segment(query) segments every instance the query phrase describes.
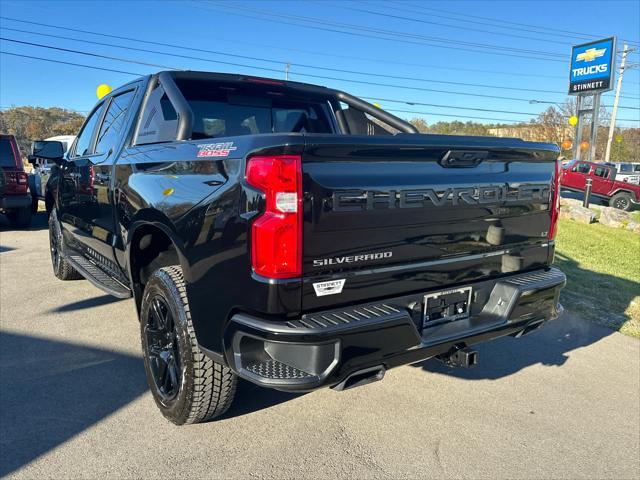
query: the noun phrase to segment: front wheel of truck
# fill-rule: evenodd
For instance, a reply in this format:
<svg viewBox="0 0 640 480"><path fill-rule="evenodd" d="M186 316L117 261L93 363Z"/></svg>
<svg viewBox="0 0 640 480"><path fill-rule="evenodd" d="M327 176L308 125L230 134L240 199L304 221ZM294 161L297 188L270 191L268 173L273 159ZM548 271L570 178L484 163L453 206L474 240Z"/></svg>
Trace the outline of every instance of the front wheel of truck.
<svg viewBox="0 0 640 480"><path fill-rule="evenodd" d="M221 415L231 406L236 390L237 378L230 368L213 361L202 352L198 346L191 318L182 269L178 266L170 266L158 269L152 274L147 283L143 295L140 314L141 339L146 376L156 404L166 418L178 425L198 423L213 419Z"/></svg>

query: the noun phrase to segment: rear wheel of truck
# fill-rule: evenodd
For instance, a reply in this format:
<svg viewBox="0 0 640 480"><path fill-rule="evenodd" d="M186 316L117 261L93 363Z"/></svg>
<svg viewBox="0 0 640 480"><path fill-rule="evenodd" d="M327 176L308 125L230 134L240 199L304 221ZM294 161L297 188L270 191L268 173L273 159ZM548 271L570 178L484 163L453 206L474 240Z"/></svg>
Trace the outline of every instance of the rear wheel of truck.
<svg viewBox="0 0 640 480"><path fill-rule="evenodd" d="M50 251L54 275L59 279L64 280L75 280L83 278L81 274L64 258L63 251L63 238L61 228L56 215L55 210L50 216L48 221L49 229Z"/></svg>
<svg viewBox="0 0 640 480"><path fill-rule="evenodd" d="M28 228L31 223L31 218L32 216L30 207L24 207L7 211L7 216L12 227L17 228Z"/></svg>
<svg viewBox="0 0 640 480"><path fill-rule="evenodd" d="M618 209L625 211L631 210L632 204L631 199L631 195L627 193L622 192L614 195L609 201L609 206Z"/></svg>
<svg viewBox="0 0 640 480"><path fill-rule="evenodd" d="M203 353L198 346L193 327L182 270L179 266L171 266L158 269L149 278L144 291L140 312L141 339L146 376L156 404L166 418L178 425L198 423L212 419L221 415L231 406L236 390L237 378L231 369L212 360Z"/></svg>

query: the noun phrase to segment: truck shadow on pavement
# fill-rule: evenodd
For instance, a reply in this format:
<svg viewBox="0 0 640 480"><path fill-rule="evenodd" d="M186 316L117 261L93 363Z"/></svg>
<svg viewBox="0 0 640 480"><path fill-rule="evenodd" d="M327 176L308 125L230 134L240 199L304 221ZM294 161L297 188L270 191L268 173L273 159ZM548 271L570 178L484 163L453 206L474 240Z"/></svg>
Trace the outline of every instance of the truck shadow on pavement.
<svg viewBox="0 0 640 480"><path fill-rule="evenodd" d="M429 372L442 374L468 380L476 380L497 379L514 374L527 367L538 364L553 367L559 367L565 364L569 358L567 352L595 343L614 332L610 329L565 313L562 317L555 321L549 323L538 330L526 336L519 338L505 337L489 342L472 346L478 353L479 362L477 366L468 369L450 367L435 359L432 359L412 365Z"/></svg>
<svg viewBox="0 0 640 480"><path fill-rule="evenodd" d="M306 395L306 393L294 393L279 391L267 388L263 388L244 380L239 379L237 389L236 400L225 414L219 420L235 418L265 409L300 397Z"/></svg>
<svg viewBox="0 0 640 480"><path fill-rule="evenodd" d="M613 276L584 269L574 260L565 256L557 255L556 264L567 276L567 285L561 294L560 301L566 306L574 305L582 310L582 314L569 308L560 318L545 325L540 329L522 338L505 337L489 342L472 346L478 353L478 366L468 369L450 367L433 358L413 365L429 372L443 374L469 380L496 379L511 375L527 367L537 364L560 367L568 361L568 352L597 342L603 338L615 333L613 329L582 318L587 310L591 316L600 314L605 304L610 315L608 323L615 323L614 328L630 318L623 313L640 291L640 283ZM587 287L598 290L599 294L593 295L586 291ZM604 299L601 292L607 292ZM610 320L616 318L617 323Z"/></svg>
<svg viewBox="0 0 640 480"><path fill-rule="evenodd" d="M93 297L58 306L52 309L50 309L48 313L62 313L93 308L118 302L125 300L125 299L118 298L108 294Z"/></svg>
<svg viewBox="0 0 640 480"><path fill-rule="evenodd" d="M12 333L1 332L0 337L0 479L59 446L127 405L148 391L142 359L136 356L76 344ZM252 413L303 396L262 388L241 380L238 386L238 399L222 419L228 419Z"/></svg>
<svg viewBox="0 0 640 480"><path fill-rule="evenodd" d="M139 357L70 343L32 337L24 335L2 332L0 341L0 477L3 477L51 450L133 401L147 391L143 363Z"/></svg>
<svg viewBox="0 0 640 480"><path fill-rule="evenodd" d="M27 228L21 230L28 231L36 231L41 230L48 229L48 216L46 212L39 212L32 216L31 225ZM5 215L0 214L0 231L5 231L13 229Z"/></svg>

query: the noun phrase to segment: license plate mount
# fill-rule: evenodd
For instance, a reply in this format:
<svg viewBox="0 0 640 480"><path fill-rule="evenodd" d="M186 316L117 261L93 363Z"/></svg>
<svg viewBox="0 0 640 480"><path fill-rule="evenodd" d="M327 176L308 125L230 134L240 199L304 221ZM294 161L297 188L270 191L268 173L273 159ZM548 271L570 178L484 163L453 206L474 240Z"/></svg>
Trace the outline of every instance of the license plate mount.
<svg viewBox="0 0 640 480"><path fill-rule="evenodd" d="M464 288L452 289L426 294L423 298L423 326L426 327L441 323L455 321L469 317L472 291L472 287L462 287Z"/></svg>

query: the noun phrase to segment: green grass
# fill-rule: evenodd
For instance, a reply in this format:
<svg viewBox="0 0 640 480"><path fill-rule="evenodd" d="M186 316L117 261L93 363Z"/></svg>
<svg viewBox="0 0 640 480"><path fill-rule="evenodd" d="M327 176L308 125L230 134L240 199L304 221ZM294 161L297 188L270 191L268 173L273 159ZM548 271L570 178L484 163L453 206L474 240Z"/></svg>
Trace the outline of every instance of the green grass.
<svg viewBox="0 0 640 480"><path fill-rule="evenodd" d="M597 224L588 225L562 219L560 223L556 244L556 264L567 274L567 285L561 295L561 301L567 309L595 322L608 326L628 335L640 338L640 236L634 233Z"/></svg>

